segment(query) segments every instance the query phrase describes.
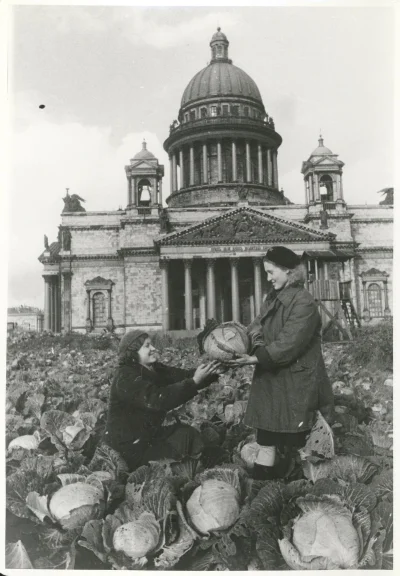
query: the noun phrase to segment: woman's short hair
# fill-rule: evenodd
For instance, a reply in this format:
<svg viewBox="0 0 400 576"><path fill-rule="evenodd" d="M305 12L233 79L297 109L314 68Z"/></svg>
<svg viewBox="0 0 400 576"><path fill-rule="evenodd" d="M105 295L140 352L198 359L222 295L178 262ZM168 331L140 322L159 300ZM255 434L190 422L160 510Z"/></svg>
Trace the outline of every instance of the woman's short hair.
<svg viewBox="0 0 400 576"><path fill-rule="evenodd" d="M288 279L287 286L304 286L306 279L306 269L305 264L303 261L292 269L287 268L279 265L274 262L270 261L266 258L264 258L264 262L267 262L287 272L288 274Z"/></svg>

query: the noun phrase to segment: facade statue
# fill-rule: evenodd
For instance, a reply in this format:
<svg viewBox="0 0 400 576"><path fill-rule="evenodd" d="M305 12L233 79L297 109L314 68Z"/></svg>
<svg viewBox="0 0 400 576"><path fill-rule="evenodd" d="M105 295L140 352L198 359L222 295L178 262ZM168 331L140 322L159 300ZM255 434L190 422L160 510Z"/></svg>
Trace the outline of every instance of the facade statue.
<svg viewBox="0 0 400 576"><path fill-rule="evenodd" d="M389 188L385 188L378 192L381 194L386 196L384 198L379 204L382 205L394 205L394 188L390 187Z"/></svg>
<svg viewBox="0 0 400 576"><path fill-rule="evenodd" d="M163 233L168 233L170 228L169 223L169 219L167 211L164 207L163 207L159 213L160 227L160 232Z"/></svg>
<svg viewBox="0 0 400 576"><path fill-rule="evenodd" d="M85 207L81 206L81 202L85 202L86 201L79 196L80 195L75 194L69 195L67 191L67 195L63 198L64 204L64 208L62 212L62 213L69 212L86 212Z"/></svg>
<svg viewBox="0 0 400 576"><path fill-rule="evenodd" d="M238 193L239 201L243 201L242 202L247 200L247 197L249 192L245 187L244 185L239 188Z"/></svg>
<svg viewBox="0 0 400 576"><path fill-rule="evenodd" d="M320 227L325 229L328 228L328 212L324 209L320 211L320 217L321 225Z"/></svg>
<svg viewBox="0 0 400 576"><path fill-rule="evenodd" d="M69 229L68 228L64 228L62 232L62 244L63 250L68 251L72 250L71 249L71 234Z"/></svg>
<svg viewBox="0 0 400 576"><path fill-rule="evenodd" d="M44 244L45 250L49 250L49 244L47 235L44 235Z"/></svg>

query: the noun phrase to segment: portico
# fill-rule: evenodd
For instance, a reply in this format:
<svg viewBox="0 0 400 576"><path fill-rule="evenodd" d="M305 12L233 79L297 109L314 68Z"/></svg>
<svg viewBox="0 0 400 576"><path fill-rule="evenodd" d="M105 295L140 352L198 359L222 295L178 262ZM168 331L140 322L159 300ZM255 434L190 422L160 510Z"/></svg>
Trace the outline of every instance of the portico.
<svg viewBox="0 0 400 576"><path fill-rule="evenodd" d="M275 244L283 244L301 255L311 249L321 251L328 250L335 235L312 230L302 225L276 218L253 208L241 207L181 231L167 235L159 241L163 303L163 330L195 329L203 326L207 319L214 318L221 322L233 320L246 324L250 323L258 312L269 287L267 277L263 269L262 259L269 248Z"/></svg>

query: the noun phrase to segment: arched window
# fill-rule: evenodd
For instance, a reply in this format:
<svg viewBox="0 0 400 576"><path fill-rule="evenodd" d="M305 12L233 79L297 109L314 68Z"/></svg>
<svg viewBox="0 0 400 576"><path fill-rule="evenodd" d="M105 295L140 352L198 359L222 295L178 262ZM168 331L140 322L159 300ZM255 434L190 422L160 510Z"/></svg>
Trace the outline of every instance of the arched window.
<svg viewBox="0 0 400 576"><path fill-rule="evenodd" d="M382 290L380 286L376 283L371 283L368 287L368 305L371 318L374 317L383 317L382 294Z"/></svg>
<svg viewBox="0 0 400 576"><path fill-rule="evenodd" d="M93 296L93 323L94 327L102 326L106 324L106 304L105 297L104 293L100 292L96 292Z"/></svg>
<svg viewBox="0 0 400 576"><path fill-rule="evenodd" d="M319 183L320 181L320 186L321 202L332 202L334 201L333 192L333 184L332 179L330 175L324 175L320 178Z"/></svg>
<svg viewBox="0 0 400 576"><path fill-rule="evenodd" d="M150 180L144 179L139 181L138 188L138 206L149 206L151 201L151 185L149 181Z"/></svg>

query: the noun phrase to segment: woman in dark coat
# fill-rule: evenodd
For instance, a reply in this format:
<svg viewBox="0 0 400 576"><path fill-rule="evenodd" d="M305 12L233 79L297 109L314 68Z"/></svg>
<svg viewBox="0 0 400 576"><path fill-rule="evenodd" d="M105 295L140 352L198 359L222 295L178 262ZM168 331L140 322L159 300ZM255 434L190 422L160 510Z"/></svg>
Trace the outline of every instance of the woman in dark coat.
<svg viewBox="0 0 400 576"><path fill-rule="evenodd" d="M272 285L272 289L263 303L259 314L247 329L253 344L251 355L243 355L235 364L255 364L255 368L244 423L257 429L257 442L261 446L254 470L254 477L264 479L284 476L290 467L292 448L299 448L305 445L306 438L312 427L317 409L330 421L333 405L333 393L326 371L321 348L321 318L313 297L304 287L304 270L299 257L289 249L279 246L269 249L264 260L264 268ZM276 446L282 455L280 462L276 463Z"/></svg>
<svg viewBox="0 0 400 576"><path fill-rule="evenodd" d="M203 445L200 434L190 426L181 424L165 427L161 426L168 411L183 404L195 396L202 389L218 378L219 363L202 364L195 370L187 370L167 366L158 362L158 354L146 332L137 329L128 333L122 338L119 348L119 365L112 383L109 400L108 413L104 442L122 456L131 470L150 461L165 458L180 459L187 455L195 457L200 455Z"/></svg>

